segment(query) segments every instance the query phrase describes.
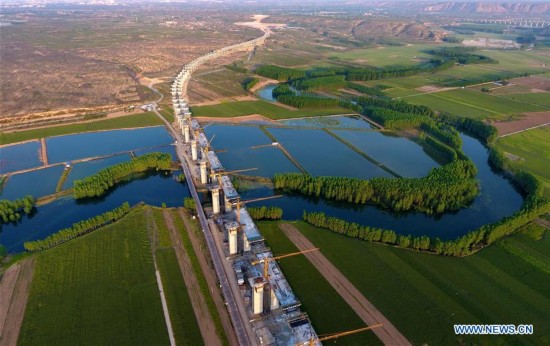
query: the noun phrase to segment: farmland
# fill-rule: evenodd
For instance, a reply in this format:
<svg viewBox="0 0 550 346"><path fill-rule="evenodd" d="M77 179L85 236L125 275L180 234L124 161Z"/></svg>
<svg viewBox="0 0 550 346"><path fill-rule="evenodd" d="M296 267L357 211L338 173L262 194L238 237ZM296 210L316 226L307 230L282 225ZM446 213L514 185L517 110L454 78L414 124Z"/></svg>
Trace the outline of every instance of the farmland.
<svg viewBox="0 0 550 346"><path fill-rule="evenodd" d="M272 103L264 101L242 101L240 102L229 102L208 106L200 106L192 107L192 111L195 116L222 117L232 117L255 114L259 114L272 119L281 119L324 115L341 114L350 114L349 110L337 107L333 108L315 109L308 109L292 110L278 106Z"/></svg>
<svg viewBox="0 0 550 346"><path fill-rule="evenodd" d="M550 198L550 171L548 168L550 165L550 134L550 126L545 126L498 139L497 144L498 148L512 155L511 160L514 166L525 169L535 174L545 182L545 195Z"/></svg>
<svg viewBox="0 0 550 346"><path fill-rule="evenodd" d="M23 344L54 344L63 345L86 344L148 344L169 343L157 286L145 219L142 209L138 208L123 219L100 230L45 252L36 255L36 267L24 320L19 341Z"/></svg>
<svg viewBox="0 0 550 346"><path fill-rule="evenodd" d="M6 133L0 133L0 145L18 142L28 140L76 133L116 129L127 128L135 128L162 125L162 121L152 112L135 114L122 117L83 123L78 123L67 125L48 127L22 131Z"/></svg>
<svg viewBox="0 0 550 346"><path fill-rule="evenodd" d="M304 256L295 256L280 261L281 268L308 314L318 334L325 334L364 327L363 322L337 292ZM275 253L292 253L298 251L296 247L281 231L276 222L262 222L257 225ZM350 344L370 345L379 344L379 341L371 331L341 338L341 341Z"/></svg>
<svg viewBox="0 0 550 346"><path fill-rule="evenodd" d="M423 254L365 242L334 234L298 221L295 226L315 244L320 250L413 344L452 344L473 342L483 344L507 343L540 344L548 342L550 301L547 294L550 280L549 264L550 240L547 235L538 241L520 232L475 255L464 258L453 258ZM533 323L535 332L533 336L454 336L453 327L457 323L479 323L483 324L502 323ZM314 307L307 306L308 296L317 294L302 286L305 275L318 275L314 268L306 266L307 262L304 258L295 257L281 261L281 265L292 286L303 301L315 325ZM275 254L294 250L288 244L289 240L276 226L262 224L261 228ZM330 330L347 328L331 315L320 314L327 320ZM430 328L418 328L418 320ZM319 326L321 332L326 331Z"/></svg>

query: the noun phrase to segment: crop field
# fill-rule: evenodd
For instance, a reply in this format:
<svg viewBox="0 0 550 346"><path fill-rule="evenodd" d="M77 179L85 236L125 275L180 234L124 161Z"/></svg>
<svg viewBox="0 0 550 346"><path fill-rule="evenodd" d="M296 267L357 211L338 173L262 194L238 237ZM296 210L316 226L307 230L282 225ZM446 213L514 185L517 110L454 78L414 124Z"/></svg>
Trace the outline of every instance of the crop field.
<svg viewBox="0 0 550 346"><path fill-rule="evenodd" d="M502 118L503 115L512 115L527 112L545 111L545 107L524 103L509 99L494 96L468 89L455 89L436 93L417 95L402 98L407 101L416 104L423 104L439 111L445 111L457 115L475 118Z"/></svg>
<svg viewBox="0 0 550 346"><path fill-rule="evenodd" d="M542 93L510 93L499 95L504 98L509 99L523 103L532 105L536 105L550 110L550 93L546 92Z"/></svg>
<svg viewBox="0 0 550 346"><path fill-rule="evenodd" d="M530 345L550 343L550 298L548 294L550 287L550 241L548 235L538 241L522 233L509 237L475 255L464 258L455 258L418 253L362 241L335 234L297 221L296 225L324 254L413 344L502 344L506 343ZM454 336L453 324L534 324L534 336ZM305 264L291 266L283 259L281 265L291 285L302 300L314 323L314 307L307 306L308 295L315 296L325 291L302 287L305 275L311 275ZM275 254L293 250L287 246L286 236L274 226L261 225L262 231ZM343 324L336 326L339 319L334 317L337 312L332 309L329 313L320 315L332 324L332 329L347 329ZM287 260L292 261L305 258L297 257ZM320 333L326 330L319 326Z"/></svg>
<svg viewBox="0 0 550 346"><path fill-rule="evenodd" d="M140 207L116 223L52 249L36 255L36 267L19 341L22 344L44 345L49 344L64 345L87 344L168 344L169 342L157 286L145 218Z"/></svg>
<svg viewBox="0 0 550 346"><path fill-rule="evenodd" d="M81 123L49 127L31 130L6 133L0 133L0 145L41 138L77 133L126 128L135 128L161 125L164 123L152 112L136 114L115 118L85 123Z"/></svg>
<svg viewBox="0 0 550 346"><path fill-rule="evenodd" d="M200 71L193 76L188 89L189 99L191 103L198 103L200 102L225 98L241 96L246 96L247 92L244 90L243 83L247 77L246 75L229 70L222 66L217 66L217 68L208 72L206 71Z"/></svg>
<svg viewBox="0 0 550 346"><path fill-rule="evenodd" d="M512 163L517 166L535 174L543 180L546 186L545 193L548 198L550 198L550 170L547 168L550 167L550 126L545 126L498 139L496 146L502 150L513 155Z"/></svg>
<svg viewBox="0 0 550 346"><path fill-rule="evenodd" d="M391 65L415 65L423 61L427 61L432 57L422 51L439 47L443 45L431 44L417 44L406 46L379 47L363 49L354 49L343 52L338 52L330 54L330 56L341 60L347 60L365 65L380 67Z"/></svg>
<svg viewBox="0 0 550 346"><path fill-rule="evenodd" d="M321 109L303 109L291 110L280 107L272 103L264 101L244 101L240 102L229 102L208 106L200 106L192 107L193 116L222 117L231 117L255 114L260 114L272 119L281 119L314 116L340 114L349 114L350 110L338 107Z"/></svg>
<svg viewBox="0 0 550 346"><path fill-rule="evenodd" d="M317 333L321 335L336 332L340 332L363 327L363 322L330 284L323 277L305 256L295 256L280 261L279 264L284 274L298 298L302 303L304 309L308 314ZM295 246L281 231L276 222L259 222L258 226L269 245L273 250L275 254L282 253L290 253L299 251ZM338 339L344 344L365 345L375 345L381 343L371 331L357 334Z"/></svg>
<svg viewBox="0 0 550 346"><path fill-rule="evenodd" d="M204 343L195 316L187 289L183 280L179 265L173 248L169 247L157 250L157 264L162 278L164 290L166 297L175 339L178 344L185 345L200 345Z"/></svg>

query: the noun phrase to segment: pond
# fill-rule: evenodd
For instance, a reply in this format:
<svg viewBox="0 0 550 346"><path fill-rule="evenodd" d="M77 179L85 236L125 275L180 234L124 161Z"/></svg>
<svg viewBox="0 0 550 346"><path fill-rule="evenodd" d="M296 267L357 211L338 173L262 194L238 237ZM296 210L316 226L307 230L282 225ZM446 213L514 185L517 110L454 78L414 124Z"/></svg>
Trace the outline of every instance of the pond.
<svg viewBox="0 0 550 346"><path fill-rule="evenodd" d="M214 124L205 127L204 131L210 139L215 135L212 144L216 150L221 150L217 154L227 171L252 168L258 169L241 173L254 176L271 177L276 173L291 172L298 172L299 170L284 155L278 148L271 145L271 140L259 127L254 126L224 125Z"/></svg>
<svg viewBox="0 0 550 346"><path fill-rule="evenodd" d="M340 115L336 116L308 117L306 118L290 119L278 121L283 125L293 127L323 128L336 129L371 129L372 127L370 123L360 116L343 116Z"/></svg>
<svg viewBox="0 0 550 346"><path fill-rule="evenodd" d="M0 148L0 174L36 167L41 166L42 164L40 159L41 155L41 147L39 141L31 141L25 143L5 146Z"/></svg>
<svg viewBox="0 0 550 346"><path fill-rule="evenodd" d="M117 187L103 197L82 202L77 201L70 196L64 197L37 208L35 213L29 217L25 216L16 224L3 224L0 233L0 244L4 245L10 253L23 251L23 242L31 240L42 239L59 230L70 226L74 223L97 215L112 209L127 201L132 205L142 202L159 207L165 202L168 207L182 206L184 198L190 196L187 184L176 182L175 177L179 175L182 171L176 171L170 174L158 173L146 175L142 175L140 179L117 185Z"/></svg>
<svg viewBox="0 0 550 346"><path fill-rule="evenodd" d="M3 189L0 195L0 199L16 199L21 198L27 195L31 195L37 198L55 193L58 182L64 169L64 165L61 164L29 172L10 176Z"/></svg>
<svg viewBox="0 0 550 346"><path fill-rule="evenodd" d="M309 129L275 128L268 128L268 130L290 153L305 169L308 173L317 176L344 176L368 179L374 177L391 176L390 174L355 152L323 130Z"/></svg>
<svg viewBox="0 0 550 346"><path fill-rule="evenodd" d="M383 164L404 177L421 177L427 175L431 169L439 166L438 163L425 153L422 147L409 139L383 132L369 131L358 131L332 130L332 132L345 140L375 160Z"/></svg>
<svg viewBox="0 0 550 346"><path fill-rule="evenodd" d="M174 141L163 126L144 128L85 133L54 137L46 138L48 155L50 163L63 162L84 158L108 155L143 148L157 147L169 144Z"/></svg>

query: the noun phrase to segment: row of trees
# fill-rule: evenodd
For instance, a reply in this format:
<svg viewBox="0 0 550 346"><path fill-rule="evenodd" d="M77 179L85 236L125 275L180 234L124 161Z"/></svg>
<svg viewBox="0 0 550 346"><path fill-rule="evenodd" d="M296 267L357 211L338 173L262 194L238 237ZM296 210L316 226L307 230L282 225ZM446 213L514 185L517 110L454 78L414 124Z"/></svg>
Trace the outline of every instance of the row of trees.
<svg viewBox="0 0 550 346"><path fill-rule="evenodd" d="M374 178L369 180L341 177L313 177L307 174L295 173L276 174L273 179L275 188L299 192L306 195L360 204L371 203L395 211L417 211L429 214L440 213L450 210L457 210L473 200L479 191L478 185L475 177L477 170L472 161L457 160L449 164L432 169L426 177L418 178Z"/></svg>
<svg viewBox="0 0 550 346"><path fill-rule="evenodd" d="M32 196L28 195L23 198L14 200L0 200L0 213L1 223L5 223L14 222L20 219L22 215L20 214L29 214L33 209L35 205L36 201Z"/></svg>
<svg viewBox="0 0 550 346"><path fill-rule="evenodd" d="M167 153L154 152L133 158L131 161L118 164L101 170L97 173L81 180L75 180L73 189L74 197L77 199L92 197L97 197L103 195L106 191L117 183L123 178L133 173L143 172L149 170L169 170L172 162L171 155Z"/></svg>
<svg viewBox="0 0 550 346"><path fill-rule="evenodd" d="M299 95L301 96L289 95L282 95L277 97L277 101L290 106L298 108L307 108L330 107L335 107L340 105L341 101L335 98L324 98L312 96L307 96Z"/></svg>
<svg viewBox="0 0 550 346"><path fill-rule="evenodd" d="M369 87L364 85L351 82L347 82L347 88L358 91L362 93L373 97L382 98L387 98L387 97L383 92L383 91L378 88L374 87Z"/></svg>
<svg viewBox="0 0 550 346"><path fill-rule="evenodd" d="M498 134L497 129L493 126L482 121L477 119L460 117L446 113L442 113L439 117L440 120L450 125L475 137L481 140L486 144L490 144L497 138Z"/></svg>
<svg viewBox="0 0 550 346"><path fill-rule="evenodd" d="M492 224L486 225L453 240L442 241L438 238L432 238L425 236L397 235L394 231L365 226L328 216L321 212L303 212L303 219L312 225L352 237L374 242L379 242L397 246L403 248L452 256L465 256L473 253L522 227L540 215L550 212L550 203L541 198L527 199L520 210L511 216Z"/></svg>
<svg viewBox="0 0 550 346"><path fill-rule="evenodd" d="M451 147L456 149L460 149L462 145L462 140L458 132L451 126L441 122L437 122L431 119L427 119L421 123L420 128L436 138L447 145Z"/></svg>
<svg viewBox="0 0 550 346"><path fill-rule="evenodd" d="M296 92L286 83L281 83L276 86L272 91L272 95L276 100L280 96L287 95L296 96Z"/></svg>
<svg viewBox="0 0 550 346"><path fill-rule="evenodd" d="M376 98L364 97L359 97L356 101L358 105L359 105L365 108L370 106L384 108L392 110L399 112L420 115L424 115L433 117L436 114L429 107L422 105L414 105L401 100L398 101L394 100Z"/></svg>
<svg viewBox="0 0 550 346"><path fill-rule="evenodd" d="M281 208L273 206L269 207L263 206L261 207L247 207L247 210L251 217L255 220L267 219L272 220L278 220L282 218L283 212Z"/></svg>
<svg viewBox="0 0 550 346"><path fill-rule="evenodd" d="M389 129L404 129L408 128L417 127L421 125L427 118L426 116L417 114L407 113L400 112L385 108L370 106L363 108L363 113L371 118L372 120Z"/></svg>
<svg viewBox="0 0 550 346"><path fill-rule="evenodd" d="M425 143L437 152L441 154L446 157L449 161L453 161L457 159L458 157L458 152L462 152L453 149L430 136L428 136L421 134L421 138L423 139Z"/></svg>
<svg viewBox="0 0 550 346"><path fill-rule="evenodd" d="M441 47L443 48L428 50L427 53L429 54L443 58L444 58L450 61L455 61L461 64L467 64L490 63L497 63L499 62L487 56L476 54L472 54L473 49L466 47Z"/></svg>
<svg viewBox="0 0 550 346"><path fill-rule="evenodd" d="M252 89L253 87L259 83L260 79L255 77L251 77L244 80L246 81L243 82L243 86L246 91L248 91Z"/></svg>
<svg viewBox="0 0 550 346"><path fill-rule="evenodd" d="M282 81L287 81L306 77L306 73L305 71L273 65L262 65L255 70L255 73L261 76Z"/></svg>
<svg viewBox="0 0 550 346"><path fill-rule="evenodd" d="M320 90L336 90L345 87L347 83L344 76L321 76L323 77L318 77L298 79L293 81L292 84L296 89L301 90L311 91Z"/></svg>
<svg viewBox="0 0 550 346"><path fill-rule="evenodd" d="M56 246L83 235L92 232L100 227L113 222L121 218L129 212L130 206L127 201L120 206L112 210L88 219L75 223L70 227L59 231L50 235L46 238L42 240L30 241L24 243L25 250L32 252L42 251Z"/></svg>

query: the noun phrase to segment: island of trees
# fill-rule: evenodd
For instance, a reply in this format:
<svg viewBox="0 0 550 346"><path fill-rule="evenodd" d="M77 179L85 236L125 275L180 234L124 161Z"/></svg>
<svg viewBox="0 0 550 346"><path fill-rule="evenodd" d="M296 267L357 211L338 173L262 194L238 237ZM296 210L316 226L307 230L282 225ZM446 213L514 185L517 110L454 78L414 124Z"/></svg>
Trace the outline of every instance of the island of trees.
<svg viewBox="0 0 550 346"><path fill-rule="evenodd" d="M99 172L84 179L75 181L73 191L75 199L78 199L101 196L109 189L126 177L132 174L152 170L170 170L172 160L170 154L155 152L133 158L131 161L118 164L99 171Z"/></svg>
<svg viewBox="0 0 550 346"><path fill-rule="evenodd" d="M295 173L276 174L273 179L275 188L302 193L306 195L361 204L374 204L397 212L406 211L417 211L431 214L460 209L473 200L479 191L478 185L475 179L477 172L475 165L471 161L457 160L449 164L432 169L427 176L420 178L374 178L369 180L341 177L313 177L307 174Z"/></svg>
<svg viewBox="0 0 550 346"><path fill-rule="evenodd" d="M18 220L22 217L22 214L29 214L33 209L35 205L36 201L32 196L29 195L23 198L14 200L0 200L0 213L1 223L5 223L14 222Z"/></svg>
<svg viewBox="0 0 550 346"><path fill-rule="evenodd" d="M254 220L260 220L264 219L273 220L278 220L282 218L283 210L279 207L270 206L272 207L261 206L263 207L247 207L247 211Z"/></svg>

